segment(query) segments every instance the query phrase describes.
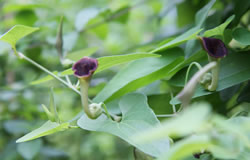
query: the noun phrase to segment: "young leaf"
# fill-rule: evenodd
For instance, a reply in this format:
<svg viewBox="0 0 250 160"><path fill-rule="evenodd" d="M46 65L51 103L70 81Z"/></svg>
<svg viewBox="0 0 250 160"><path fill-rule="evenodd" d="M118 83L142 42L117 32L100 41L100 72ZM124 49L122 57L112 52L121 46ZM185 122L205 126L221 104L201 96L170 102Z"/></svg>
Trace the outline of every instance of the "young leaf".
<svg viewBox="0 0 250 160"><path fill-rule="evenodd" d="M0 38L1 41L4 41L10 44L17 55L16 51L16 47L15 46L18 40L26 36L27 35L31 34L31 33L36 31L40 28L34 28L22 25L17 25L13 27L9 30L9 31L2 35Z"/></svg>
<svg viewBox="0 0 250 160"><path fill-rule="evenodd" d="M68 129L69 125L69 123L68 122L60 124L55 122L47 121L47 122L43 124L40 128L36 129L20 138L15 142L18 143L19 143L28 141L42 137L48 135L61 131L66 130L64 129Z"/></svg>
<svg viewBox="0 0 250 160"><path fill-rule="evenodd" d="M102 102L116 98L121 96L129 92L136 90L136 89L151 83L156 80L166 77L169 78L173 74L169 74L184 60L183 55L183 51L179 48L172 48L174 49L167 50L165 54L159 58L152 58L142 59L129 64L113 77L113 78L105 87L93 100L97 103Z"/></svg>
<svg viewBox="0 0 250 160"><path fill-rule="evenodd" d="M202 29L197 28L199 27L194 27L183 34L177 37L171 41L157 48L150 52L153 53L165 50L169 48L172 48L177 46L187 41L195 38L198 33L202 31Z"/></svg>
<svg viewBox="0 0 250 160"><path fill-rule="evenodd" d="M78 126L84 129L92 131L106 132L117 136L121 138L142 151L148 154L156 157L167 151L169 148L169 140L167 139L154 143L142 145L135 142L132 138L133 134L139 133L145 130L153 127L160 124L154 113L147 104L147 99L144 95L137 93L132 93L134 94L129 94L121 98L119 105L120 109L122 112L122 118L121 122L116 122L109 119L103 115L98 118L99 119L93 120L89 119L85 114L77 122Z"/></svg>
<svg viewBox="0 0 250 160"><path fill-rule="evenodd" d="M231 16L222 24L212 29L206 31L203 36L205 37L209 37L217 35L223 35L225 29L230 23L234 18L235 16L233 15Z"/></svg>

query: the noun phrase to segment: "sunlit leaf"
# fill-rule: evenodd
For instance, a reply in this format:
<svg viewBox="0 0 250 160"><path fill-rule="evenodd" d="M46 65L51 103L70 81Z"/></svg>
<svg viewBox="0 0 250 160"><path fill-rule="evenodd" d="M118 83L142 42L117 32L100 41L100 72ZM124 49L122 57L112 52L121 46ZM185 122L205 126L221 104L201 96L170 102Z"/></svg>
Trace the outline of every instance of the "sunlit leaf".
<svg viewBox="0 0 250 160"><path fill-rule="evenodd" d="M60 124L55 122L47 121L47 122L43 124L40 128L36 129L20 138L16 141L17 143L29 141L35 139L52 134L57 132L62 131L68 128L69 127L69 123L68 122Z"/></svg>
<svg viewBox="0 0 250 160"><path fill-rule="evenodd" d="M231 16L222 24L212 29L206 31L203 35L205 37L209 37L217 35L223 35L225 29L230 23L234 18L235 16L233 15Z"/></svg>
<svg viewBox="0 0 250 160"><path fill-rule="evenodd" d="M151 52L153 53L165 50L169 48L172 48L177 46L189 40L196 38L196 35L203 30L196 27L195 27L191 29L179 36L172 40L173 41L168 42L165 44L159 47L158 47L152 51Z"/></svg>
<svg viewBox="0 0 250 160"><path fill-rule="evenodd" d="M9 31L2 35L0 38L1 41L4 41L10 44L14 50L15 51L16 51L16 47L15 46L18 40L32 33L33 32L37 31L40 28L35 28L22 25L17 25L13 27L9 30Z"/></svg>

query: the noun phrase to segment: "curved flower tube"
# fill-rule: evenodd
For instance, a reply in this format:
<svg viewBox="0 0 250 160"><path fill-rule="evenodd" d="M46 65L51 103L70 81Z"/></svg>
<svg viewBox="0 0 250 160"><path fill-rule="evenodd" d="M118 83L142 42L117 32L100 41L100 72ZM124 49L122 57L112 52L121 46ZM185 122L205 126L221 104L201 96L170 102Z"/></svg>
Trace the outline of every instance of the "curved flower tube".
<svg viewBox="0 0 250 160"><path fill-rule="evenodd" d="M84 57L78 61L73 65L72 70L74 71L74 75L79 78L81 93L81 99L83 107L84 110L87 116L92 119L96 119L100 115L101 107L96 107L95 105L94 110L92 106L88 104L88 94L89 82L93 74L97 68L98 66L98 62L96 59L87 57Z"/></svg>
<svg viewBox="0 0 250 160"><path fill-rule="evenodd" d="M204 87L208 90L211 91L215 91L218 85L219 71L220 63L220 59L224 57L228 54L228 51L225 45L220 39L203 37L198 37L200 40L204 50L208 53L208 58L209 62L216 62L216 67L211 70L211 79L208 79L209 77L205 80L203 82ZM204 84L205 81L206 84Z"/></svg>

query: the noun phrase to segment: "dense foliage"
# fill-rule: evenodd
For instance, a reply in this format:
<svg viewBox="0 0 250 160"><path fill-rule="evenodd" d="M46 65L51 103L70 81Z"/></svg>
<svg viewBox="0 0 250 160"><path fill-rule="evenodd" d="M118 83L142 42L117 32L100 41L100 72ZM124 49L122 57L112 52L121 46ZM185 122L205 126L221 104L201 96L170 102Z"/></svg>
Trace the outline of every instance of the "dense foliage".
<svg viewBox="0 0 250 160"><path fill-rule="evenodd" d="M152 159L167 160L192 160L199 159L206 160L223 159L248 160L250 156L250 116L249 112L250 100L250 0L137 0L133 1L115 0L56 0L52 1L42 0L28 0L24 1L12 0L1 0L0 5L0 130L0 160L35 159L39 160L56 159L121 160L125 159L148 160Z"/></svg>

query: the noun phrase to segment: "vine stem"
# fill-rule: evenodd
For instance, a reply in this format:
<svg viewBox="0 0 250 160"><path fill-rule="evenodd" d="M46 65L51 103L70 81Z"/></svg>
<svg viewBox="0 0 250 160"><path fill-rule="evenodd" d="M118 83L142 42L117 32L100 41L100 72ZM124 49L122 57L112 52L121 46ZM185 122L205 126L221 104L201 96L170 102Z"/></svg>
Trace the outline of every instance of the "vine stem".
<svg viewBox="0 0 250 160"><path fill-rule="evenodd" d="M200 71L202 68L200 64L196 62L192 62L189 66L187 70L185 80L185 85L187 83L188 79L189 73L193 65L195 65Z"/></svg>
<svg viewBox="0 0 250 160"><path fill-rule="evenodd" d="M20 58L23 59L27 60L29 62L40 69L53 77L68 87L80 95L81 95L81 92L72 86L68 83L58 76L54 74L50 71L36 62L31 59L23 54L24 53L18 52L17 52ZM88 101L92 103L92 102L89 98Z"/></svg>

